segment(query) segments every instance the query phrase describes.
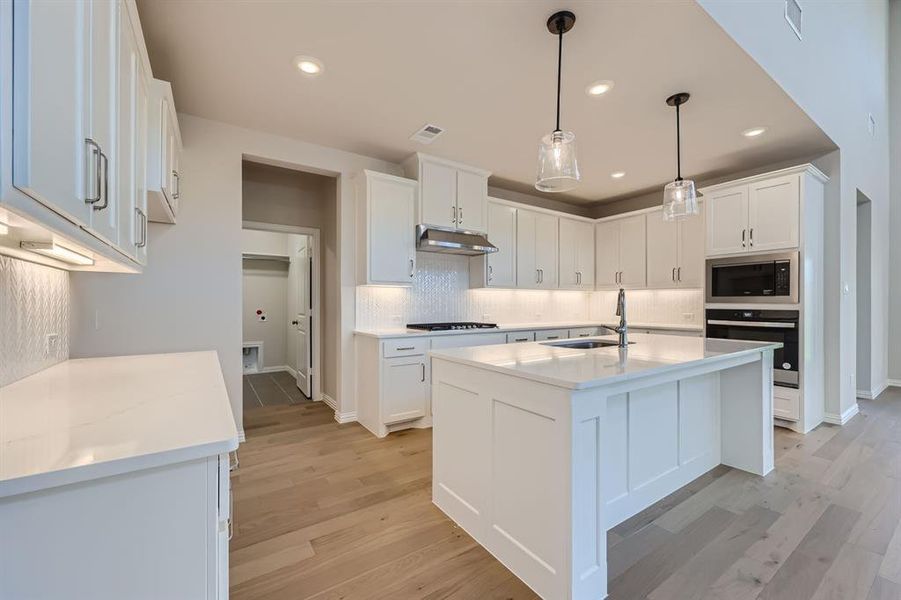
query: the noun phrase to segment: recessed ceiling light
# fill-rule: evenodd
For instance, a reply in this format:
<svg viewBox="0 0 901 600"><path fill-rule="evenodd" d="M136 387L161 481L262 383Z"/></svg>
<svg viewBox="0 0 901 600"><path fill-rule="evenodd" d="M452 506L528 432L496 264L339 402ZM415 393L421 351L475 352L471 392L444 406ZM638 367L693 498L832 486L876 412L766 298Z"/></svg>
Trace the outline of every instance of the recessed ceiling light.
<svg viewBox="0 0 901 600"><path fill-rule="evenodd" d="M590 96L599 96L604 94L611 90L614 86L614 82L609 80L603 80L592 83L586 87L586 93Z"/></svg>
<svg viewBox="0 0 901 600"><path fill-rule="evenodd" d="M319 75L324 69L324 67L321 61L311 56L297 56L294 60L295 65L303 74L311 76Z"/></svg>
<svg viewBox="0 0 901 600"><path fill-rule="evenodd" d="M619 171L611 173L611 177L615 179L619 179L624 177L627 174L623 171Z"/></svg>
<svg viewBox="0 0 901 600"><path fill-rule="evenodd" d="M761 135L767 131L767 127L755 127L746 130L741 133L746 137L756 137Z"/></svg>

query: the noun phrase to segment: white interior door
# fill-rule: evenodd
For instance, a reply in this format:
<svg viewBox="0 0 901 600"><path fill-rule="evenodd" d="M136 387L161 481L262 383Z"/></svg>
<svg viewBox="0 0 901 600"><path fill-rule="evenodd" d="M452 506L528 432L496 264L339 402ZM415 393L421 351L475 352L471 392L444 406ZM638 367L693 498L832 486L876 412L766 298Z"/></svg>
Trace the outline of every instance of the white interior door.
<svg viewBox="0 0 901 600"><path fill-rule="evenodd" d="M313 356L312 323L313 274L312 263L313 258L312 241L309 236L301 236L301 242L296 246L295 256L291 258L296 261L297 271L297 312L293 321L296 347L296 363L295 368L297 375L296 380L297 386L306 397L311 398L312 392L312 360Z"/></svg>

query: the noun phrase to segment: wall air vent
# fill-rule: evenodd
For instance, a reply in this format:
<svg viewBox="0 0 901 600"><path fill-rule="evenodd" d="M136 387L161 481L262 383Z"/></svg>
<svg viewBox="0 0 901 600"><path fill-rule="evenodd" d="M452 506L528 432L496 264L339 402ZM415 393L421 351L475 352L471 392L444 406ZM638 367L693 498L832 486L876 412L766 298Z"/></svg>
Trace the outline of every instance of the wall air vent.
<svg viewBox="0 0 901 600"><path fill-rule="evenodd" d="M439 136L444 132L443 128L432 124L426 124L419 130L412 135L409 139L424 144L430 144Z"/></svg>
<svg viewBox="0 0 901 600"><path fill-rule="evenodd" d="M799 0L785 0L785 18L799 40L802 39L802 8L798 1Z"/></svg>

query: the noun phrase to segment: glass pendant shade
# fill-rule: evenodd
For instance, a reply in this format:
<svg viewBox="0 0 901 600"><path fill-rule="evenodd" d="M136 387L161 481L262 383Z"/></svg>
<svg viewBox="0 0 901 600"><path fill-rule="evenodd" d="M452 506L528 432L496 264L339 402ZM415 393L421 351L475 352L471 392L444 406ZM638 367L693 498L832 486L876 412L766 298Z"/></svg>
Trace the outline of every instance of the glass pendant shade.
<svg viewBox="0 0 901 600"><path fill-rule="evenodd" d="M581 178L576 155L575 136L571 131L558 131L543 136L539 145L538 169L535 187L538 191L549 192L563 192L574 189L578 184Z"/></svg>
<svg viewBox="0 0 901 600"><path fill-rule="evenodd" d="M699 214L699 208L696 190L694 181L678 179L666 185L664 189L663 208L663 216L665 220L670 221L682 219Z"/></svg>

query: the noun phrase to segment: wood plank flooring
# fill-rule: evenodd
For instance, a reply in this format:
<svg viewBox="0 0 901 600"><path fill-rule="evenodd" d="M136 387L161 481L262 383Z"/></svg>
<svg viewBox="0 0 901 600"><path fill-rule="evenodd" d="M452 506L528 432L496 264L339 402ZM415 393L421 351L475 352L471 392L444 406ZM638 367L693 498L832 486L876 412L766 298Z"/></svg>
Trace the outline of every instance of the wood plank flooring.
<svg viewBox="0 0 901 600"><path fill-rule="evenodd" d="M764 479L720 466L608 532L609 598L617 600L761 599L784 600L901 600L901 390L890 389L875 401L860 400L861 413L843 428L825 425L805 436L777 428L776 470ZM241 466L234 476L236 533L231 546L231 597L236 600L533 599L536 595L431 504L431 430L407 430L380 441L357 424L338 425L325 404L295 400L290 404L252 408L244 412L247 441L240 449Z"/></svg>

